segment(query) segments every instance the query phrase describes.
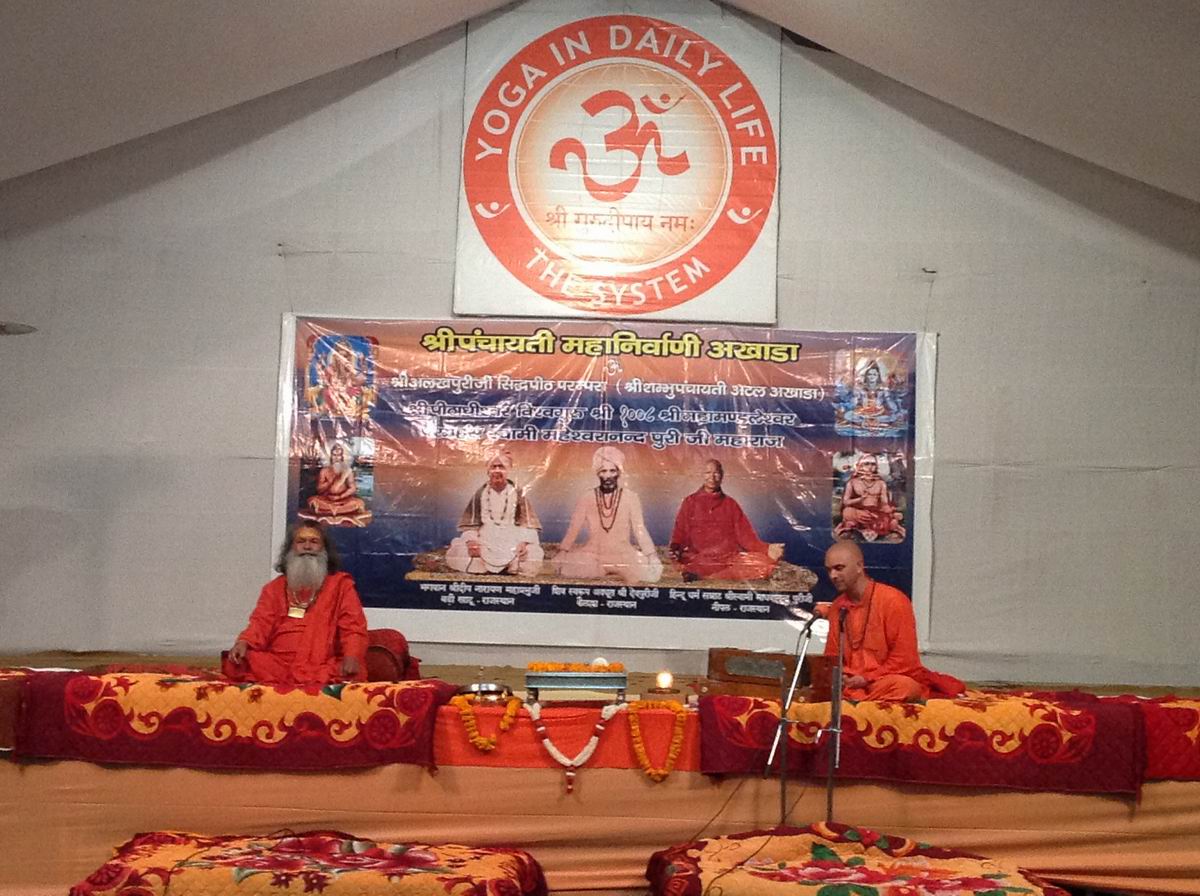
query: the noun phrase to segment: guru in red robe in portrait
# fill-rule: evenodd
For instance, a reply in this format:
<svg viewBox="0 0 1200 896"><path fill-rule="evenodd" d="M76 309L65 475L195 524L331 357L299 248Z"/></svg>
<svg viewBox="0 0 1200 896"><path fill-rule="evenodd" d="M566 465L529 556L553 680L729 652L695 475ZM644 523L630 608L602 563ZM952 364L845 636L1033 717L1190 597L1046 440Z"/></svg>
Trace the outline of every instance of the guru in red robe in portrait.
<svg viewBox="0 0 1200 896"><path fill-rule="evenodd" d="M865 688L845 688L844 697L851 700L907 701L956 696L965 690L965 684L956 678L927 669L922 665L918 650L915 618L910 599L899 589L871 580L861 601L855 603L844 593L837 596L827 612L830 627L826 642L825 656L836 656L838 641L844 634L840 623L842 609L846 609L844 668L845 677L860 676L868 682Z"/></svg>
<svg viewBox="0 0 1200 896"><path fill-rule="evenodd" d="M225 660L222 671L232 680L282 685L321 685L346 678L341 673L342 657L349 656L358 659L358 671L352 680L366 680L365 654L368 643L367 623L353 580L346 572L335 572L326 577L316 599L299 618L289 615L286 576L280 575L264 586L248 625L238 637L249 645L245 662L239 666Z"/></svg>
<svg viewBox="0 0 1200 896"><path fill-rule="evenodd" d="M771 546L760 539L737 501L720 491L712 492L702 488L684 499L677 514L670 543L685 571L697 577L740 580L765 578L771 574L778 562L767 554Z"/></svg>

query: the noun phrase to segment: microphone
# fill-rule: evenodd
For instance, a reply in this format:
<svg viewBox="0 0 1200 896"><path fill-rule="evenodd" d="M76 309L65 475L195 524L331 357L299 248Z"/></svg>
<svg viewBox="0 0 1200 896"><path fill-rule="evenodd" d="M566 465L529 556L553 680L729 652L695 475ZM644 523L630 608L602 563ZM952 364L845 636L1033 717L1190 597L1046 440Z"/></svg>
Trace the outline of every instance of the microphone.
<svg viewBox="0 0 1200 896"><path fill-rule="evenodd" d="M791 608L792 619L788 623L798 630L801 637L817 628L818 630L813 633L821 637L827 636L828 630L828 621L820 615L802 610L798 608ZM822 627L826 630L821 632L818 627Z"/></svg>
<svg viewBox="0 0 1200 896"><path fill-rule="evenodd" d="M793 614L798 620L802 620L804 624L800 629L801 633L811 630L814 625L821 617L816 614L797 609L793 609Z"/></svg>

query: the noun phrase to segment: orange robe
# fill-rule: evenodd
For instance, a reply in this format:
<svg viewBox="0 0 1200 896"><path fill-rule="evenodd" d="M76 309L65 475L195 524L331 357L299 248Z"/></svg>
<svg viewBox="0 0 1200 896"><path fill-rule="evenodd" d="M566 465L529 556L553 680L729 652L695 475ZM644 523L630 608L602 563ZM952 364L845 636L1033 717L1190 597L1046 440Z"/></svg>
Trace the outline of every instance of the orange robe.
<svg viewBox="0 0 1200 896"><path fill-rule="evenodd" d="M830 626L825 652L826 656L836 656L838 641L844 635L840 624L842 608L846 608L844 677L861 676L867 680L866 688L845 688L844 697L849 700L912 701L938 696L955 696L965 691L965 685L956 678L929 670L922 665L918 651L915 618L910 600L902 591L872 580L861 602L855 603L845 594L839 594L831 606L828 615Z"/></svg>
<svg viewBox="0 0 1200 896"><path fill-rule="evenodd" d="M223 671L231 680L283 685L321 685L343 678L339 669L344 655L359 659L359 670L354 680L366 680L365 656L368 640L366 618L352 578L347 573L338 572L328 575L317 597L302 618L289 618L285 576L281 575L264 586L246 629L237 637L249 645L245 662L239 666L224 661Z"/></svg>
<svg viewBox="0 0 1200 896"><path fill-rule="evenodd" d="M363 500L357 496L353 477L351 473L340 474L330 466L319 471L317 481L317 494L308 499L309 510L320 516L334 516L363 513L366 509ZM339 481L344 484L338 486Z"/></svg>
<svg viewBox="0 0 1200 896"><path fill-rule="evenodd" d="M778 562L768 556L769 544L760 540L737 501L721 492L710 493L701 488L684 499L677 513L670 544L680 554L680 563L686 572L700 578L743 580L765 578L773 572Z"/></svg>

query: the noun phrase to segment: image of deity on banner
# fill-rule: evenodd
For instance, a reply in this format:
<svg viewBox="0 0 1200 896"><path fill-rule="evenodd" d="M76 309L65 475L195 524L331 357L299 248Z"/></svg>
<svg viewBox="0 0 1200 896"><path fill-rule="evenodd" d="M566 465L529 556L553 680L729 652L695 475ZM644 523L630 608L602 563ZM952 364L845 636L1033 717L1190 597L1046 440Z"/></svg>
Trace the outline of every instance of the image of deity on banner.
<svg viewBox="0 0 1200 896"><path fill-rule="evenodd" d="M376 348L373 340L365 336L340 335L324 335L310 339L304 391L305 399L310 414L358 419L367 417L376 400L374 355Z"/></svg>
<svg viewBox="0 0 1200 896"><path fill-rule="evenodd" d="M314 442L314 449L307 453L301 465L300 478L300 504L297 514L299 518L319 522L329 526L366 527L374 517L367 505L374 493L374 440L367 438L348 439L336 438L323 449Z"/></svg>
<svg viewBox="0 0 1200 896"><path fill-rule="evenodd" d="M906 433L908 422L908 411L902 398L907 392L908 371L896 356L887 352L837 352L835 359L836 372L834 404L835 408L835 431L840 435L863 436L898 436Z"/></svg>
<svg viewBox="0 0 1200 896"><path fill-rule="evenodd" d="M870 542L899 543L906 539L907 483L907 460L901 451L876 453L854 451L834 454L833 460L834 486L832 504L832 526L834 536L839 539Z"/></svg>

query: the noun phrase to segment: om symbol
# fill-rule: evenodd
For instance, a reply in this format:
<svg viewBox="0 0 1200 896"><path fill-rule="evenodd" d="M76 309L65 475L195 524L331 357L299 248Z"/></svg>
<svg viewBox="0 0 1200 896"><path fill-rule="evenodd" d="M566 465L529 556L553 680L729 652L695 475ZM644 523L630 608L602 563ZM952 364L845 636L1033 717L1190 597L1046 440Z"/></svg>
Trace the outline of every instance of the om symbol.
<svg viewBox="0 0 1200 896"><path fill-rule="evenodd" d="M572 156L578 159L581 166L585 188L594 199L605 202L613 202L623 199L635 189L641 176L643 157L648 147L652 145L656 152L658 169L664 175L673 176L682 174L691 168L686 149L674 155L663 154L662 137L655 122L640 123L634 100L626 93L616 90L603 90L581 103L583 110L593 117L610 108L624 109L629 115L623 124L604 135L604 146L607 153L626 151L636 156L637 164L630 176L616 184L601 184L589 176L587 149L581 140L571 137L561 139L552 146L549 161L552 168L563 171L567 170L567 159ZM647 96L642 96L640 102L648 113L663 114L679 103L683 96L671 103L668 94L662 94L658 105Z"/></svg>

